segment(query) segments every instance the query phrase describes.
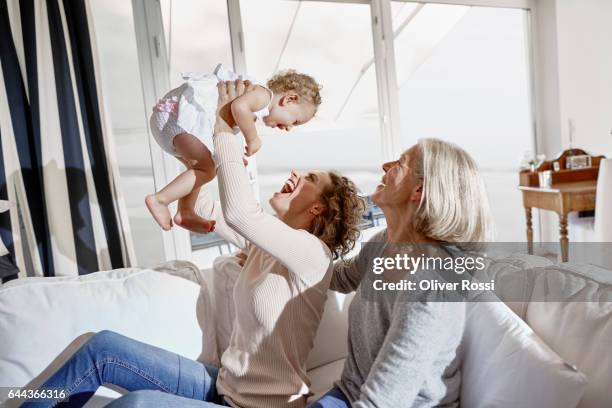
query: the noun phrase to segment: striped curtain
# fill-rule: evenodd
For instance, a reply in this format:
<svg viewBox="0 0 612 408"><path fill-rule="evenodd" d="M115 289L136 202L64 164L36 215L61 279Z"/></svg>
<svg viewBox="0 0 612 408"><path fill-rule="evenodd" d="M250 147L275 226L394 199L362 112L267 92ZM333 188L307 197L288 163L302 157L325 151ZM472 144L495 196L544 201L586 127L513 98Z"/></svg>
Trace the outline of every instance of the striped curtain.
<svg viewBox="0 0 612 408"><path fill-rule="evenodd" d="M128 266L134 255L125 208L118 187L118 176L112 140L102 107L99 68L93 37L90 12L86 0L0 0L0 161L0 199L15 203L10 211L0 214L0 236L20 271L19 276L51 276L85 274L100 270Z"/></svg>

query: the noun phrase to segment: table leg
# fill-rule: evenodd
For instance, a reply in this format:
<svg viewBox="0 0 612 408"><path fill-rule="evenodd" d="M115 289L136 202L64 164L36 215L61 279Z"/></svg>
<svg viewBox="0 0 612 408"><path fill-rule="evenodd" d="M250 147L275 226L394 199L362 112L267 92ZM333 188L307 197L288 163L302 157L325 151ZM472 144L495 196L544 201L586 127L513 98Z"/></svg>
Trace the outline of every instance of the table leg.
<svg viewBox="0 0 612 408"><path fill-rule="evenodd" d="M525 207L526 221L526 227L528 251L529 254L533 254L533 238L532 217L532 208L530 207Z"/></svg>
<svg viewBox="0 0 612 408"><path fill-rule="evenodd" d="M569 241L568 236L568 225L567 214L559 214L559 229L560 237L559 239L561 248L562 262L568 262L568 245Z"/></svg>

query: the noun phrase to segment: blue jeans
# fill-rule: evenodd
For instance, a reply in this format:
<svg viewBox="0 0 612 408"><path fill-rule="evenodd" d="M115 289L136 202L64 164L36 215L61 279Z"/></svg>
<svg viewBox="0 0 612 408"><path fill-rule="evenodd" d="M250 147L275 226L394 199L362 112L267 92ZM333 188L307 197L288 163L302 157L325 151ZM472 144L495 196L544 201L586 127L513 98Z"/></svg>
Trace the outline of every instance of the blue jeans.
<svg viewBox="0 0 612 408"><path fill-rule="evenodd" d="M200 408L211 407L210 403L183 398L175 395L166 394L150 390L133 392L116 400L104 408L149 408L153 407L158 408ZM333 388L319 400L308 406L308 408L350 408L350 403L344 394L337 388Z"/></svg>
<svg viewBox="0 0 612 408"><path fill-rule="evenodd" d="M227 406L222 396L217 393L216 384L218 369L159 348L145 344L110 331L101 331L88 340L59 370L39 388L44 389L60 389L65 391L68 398L60 403L60 399L28 401L21 407L32 408L52 407L58 405L64 407L82 407L102 384L114 384L129 391L144 390L155 390L196 400L203 407ZM131 400L141 397L123 397L115 401L119 403L124 398ZM158 402L161 397L155 397Z"/></svg>
<svg viewBox="0 0 612 408"><path fill-rule="evenodd" d="M349 401L342 391L339 388L335 387L328 391L325 395L315 402L309 405L308 408L350 408L351 406Z"/></svg>

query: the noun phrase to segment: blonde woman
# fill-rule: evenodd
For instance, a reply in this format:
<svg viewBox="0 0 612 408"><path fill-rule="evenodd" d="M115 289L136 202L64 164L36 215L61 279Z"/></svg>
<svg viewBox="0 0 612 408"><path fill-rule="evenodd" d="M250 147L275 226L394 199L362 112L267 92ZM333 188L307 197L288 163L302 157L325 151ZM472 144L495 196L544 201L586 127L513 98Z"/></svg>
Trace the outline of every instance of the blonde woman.
<svg viewBox="0 0 612 408"><path fill-rule="evenodd" d="M381 277L372 273L372 260L377 257L391 256L396 250L390 248L411 244L435 256L456 255L464 245L492 240L492 225L487 198L482 180L473 159L462 149L452 144L437 139L424 139L406 151L397 160L383 164L384 175L373 196L373 201L383 210L388 228L374 237L368 245L364 245L358 255L347 263L336 263L330 289L345 293L357 291L349 310L349 353L340 379L328 394L310 406L314 408L373 407L456 407L459 403L460 372L456 354L463 333L465 309L462 302L445 302L435 294L426 298L434 301L411 298L408 291L372 292L373 280Z"/></svg>

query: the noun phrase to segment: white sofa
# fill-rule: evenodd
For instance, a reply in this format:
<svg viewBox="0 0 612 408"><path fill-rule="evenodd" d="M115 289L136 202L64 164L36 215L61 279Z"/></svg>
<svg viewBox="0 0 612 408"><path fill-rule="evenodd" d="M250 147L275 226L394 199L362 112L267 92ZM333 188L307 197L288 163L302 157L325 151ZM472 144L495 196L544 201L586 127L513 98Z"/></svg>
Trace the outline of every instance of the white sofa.
<svg viewBox="0 0 612 408"><path fill-rule="evenodd" d="M176 261L150 269L120 269L78 277L21 279L0 286L0 387L37 386L52 372L93 332L108 329L201 361L216 363L231 330L230 316L233 312L227 295L239 270L234 258L224 257L214 264L225 272L201 271L191 263ZM515 403L517 399L529 401L529 395L558 393L557 400L568 406L591 408L612 406L612 356L609 351L612 344L612 273L590 266L566 264L565 268L571 272L573 293L597 294L597 303L540 303L524 302L508 304L531 328L528 337L541 341L535 333L562 357L550 364L560 377L562 382L550 382L534 368L529 368L522 379L515 381L516 373L506 365L522 359L513 350L501 360L492 361L491 352L484 352L484 347L499 348L498 340L490 338L487 326L490 322L471 318L460 357L465 359L461 398L463 407L539 407L529 403ZM352 297L331 293L308 366L315 397L328 390L340 375L346 354L347 308ZM498 258L496 268L489 269L498 277L514 279L519 271L536 267L555 269L546 259L530 256ZM90 402L89 407L103 406L122 390L102 388ZM502 336L513 337L515 330L501 328ZM534 357L525 354L524 364L529 365ZM546 283L547 275L543 273L535 277ZM563 405L552 403L542 408L558 408ZM7 401L6 406L18 406L15 401Z"/></svg>

